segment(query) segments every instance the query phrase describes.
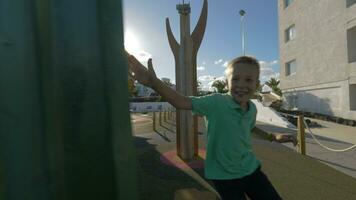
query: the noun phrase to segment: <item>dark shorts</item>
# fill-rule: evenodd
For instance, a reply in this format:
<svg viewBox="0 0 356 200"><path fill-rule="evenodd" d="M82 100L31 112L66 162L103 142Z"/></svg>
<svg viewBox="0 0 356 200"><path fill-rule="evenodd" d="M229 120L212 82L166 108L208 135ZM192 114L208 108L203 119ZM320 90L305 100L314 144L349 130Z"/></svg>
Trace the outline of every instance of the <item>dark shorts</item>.
<svg viewBox="0 0 356 200"><path fill-rule="evenodd" d="M259 166L252 174L239 179L223 180L212 180L214 184L216 189L219 193L223 200L246 200L246 195L252 200L280 200L281 198L273 186L270 182L267 177L260 169Z"/></svg>

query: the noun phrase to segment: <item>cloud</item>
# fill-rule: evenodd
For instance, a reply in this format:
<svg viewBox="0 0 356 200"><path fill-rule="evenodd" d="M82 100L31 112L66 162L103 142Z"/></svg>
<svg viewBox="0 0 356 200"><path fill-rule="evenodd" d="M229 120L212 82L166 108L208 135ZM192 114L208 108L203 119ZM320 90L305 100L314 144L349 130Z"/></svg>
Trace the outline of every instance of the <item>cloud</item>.
<svg viewBox="0 0 356 200"><path fill-rule="evenodd" d="M205 69L205 67L203 66L198 66L197 69L199 71L204 71Z"/></svg>
<svg viewBox="0 0 356 200"><path fill-rule="evenodd" d="M218 77L210 75L202 75L204 76L200 76L199 75L198 80L201 84L200 86L203 91L214 91L214 88L211 87L212 83L216 80L221 78L222 77Z"/></svg>
<svg viewBox="0 0 356 200"><path fill-rule="evenodd" d="M220 77L216 77L214 81L216 80L220 80L225 81L226 80L226 76L218 76Z"/></svg>
<svg viewBox="0 0 356 200"><path fill-rule="evenodd" d="M278 70L279 61L277 60L274 60L270 61L261 61L259 62L261 67L260 72L260 77L261 83L263 83L273 78L279 79L280 74ZM214 88L211 87L214 81L219 80L225 80L226 76L203 75L198 77L198 81L202 84L201 85L202 90L207 91L214 91ZM217 64L222 66L227 65L228 62L221 59L214 61L214 64ZM204 66L200 66L198 67L202 67Z"/></svg>
<svg viewBox="0 0 356 200"><path fill-rule="evenodd" d="M224 61L223 59L219 59L219 60L214 61L214 64L217 65L221 65L223 67L227 67L228 63L228 61Z"/></svg>
<svg viewBox="0 0 356 200"><path fill-rule="evenodd" d="M202 92L203 91L214 91L210 89L212 88L210 86L206 84L202 84L201 87Z"/></svg>
<svg viewBox="0 0 356 200"><path fill-rule="evenodd" d="M215 66L216 65L218 65L222 63L223 61L223 59L218 59L220 60L214 61Z"/></svg>
<svg viewBox="0 0 356 200"><path fill-rule="evenodd" d="M263 61L259 61L259 65L260 63L261 68L269 68L278 64L278 60L276 60L269 62Z"/></svg>
<svg viewBox="0 0 356 200"><path fill-rule="evenodd" d="M199 76L198 79L198 81L204 82L207 81L211 81L215 79L215 77L210 75L202 75L204 76Z"/></svg>
<svg viewBox="0 0 356 200"><path fill-rule="evenodd" d="M135 51L130 51L129 53L136 57L136 59L145 65L147 64L148 59L152 58L152 55L146 51L142 50L139 50Z"/></svg>
<svg viewBox="0 0 356 200"><path fill-rule="evenodd" d="M142 51L139 51L132 54L141 62L143 62L147 63L148 59L153 57L152 56L150 53L149 53L145 51L141 50Z"/></svg>
<svg viewBox="0 0 356 200"><path fill-rule="evenodd" d="M228 63L228 61L225 61L223 65L222 64L223 67L227 67Z"/></svg>
<svg viewBox="0 0 356 200"><path fill-rule="evenodd" d="M272 68L279 64L278 60L274 60L269 62L267 61L260 61L260 79L262 83L263 83L273 78L279 79L279 72L276 71Z"/></svg>
<svg viewBox="0 0 356 200"><path fill-rule="evenodd" d="M197 79L201 82L201 89L204 91L214 91L215 88L212 87L212 84L217 80L224 80L227 78L224 76L217 77L209 75L204 75L206 76L202 76Z"/></svg>

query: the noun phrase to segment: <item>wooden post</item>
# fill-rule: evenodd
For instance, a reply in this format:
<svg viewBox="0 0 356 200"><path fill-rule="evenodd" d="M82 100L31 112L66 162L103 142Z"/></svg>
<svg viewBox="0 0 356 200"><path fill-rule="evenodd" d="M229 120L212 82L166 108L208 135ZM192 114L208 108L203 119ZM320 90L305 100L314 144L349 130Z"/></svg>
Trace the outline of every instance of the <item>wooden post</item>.
<svg viewBox="0 0 356 200"><path fill-rule="evenodd" d="M159 124L161 127L162 123L162 112L160 110L159 115Z"/></svg>
<svg viewBox="0 0 356 200"><path fill-rule="evenodd" d="M167 122L167 111L164 111L164 122Z"/></svg>
<svg viewBox="0 0 356 200"><path fill-rule="evenodd" d="M193 122L194 126L194 128L193 126L194 130L193 132L194 134L194 156L196 159L199 155L199 150L198 135L198 116L196 115L193 116L194 124Z"/></svg>
<svg viewBox="0 0 356 200"><path fill-rule="evenodd" d="M156 131L156 112L153 112L153 131Z"/></svg>
<svg viewBox="0 0 356 200"><path fill-rule="evenodd" d="M305 140L305 132L304 119L303 115L299 115L298 118L298 137L297 135L298 139L298 152L302 154L302 155L306 155Z"/></svg>
<svg viewBox="0 0 356 200"><path fill-rule="evenodd" d="M176 90L186 96L193 96L197 95L197 74L196 70L197 62L197 56L198 50L202 41L205 30L207 19L208 5L207 0L204 0L202 12L201 13L197 25L191 33L190 28L190 10L191 12L190 4L178 4L176 7L180 15L180 43L178 43L172 32L168 17L166 20L166 28L169 44L173 53L175 61L176 81ZM176 122L177 145L178 145L177 150L179 156L183 159L194 159L194 138L196 127L195 121L190 111L182 110L177 110L176 115Z"/></svg>

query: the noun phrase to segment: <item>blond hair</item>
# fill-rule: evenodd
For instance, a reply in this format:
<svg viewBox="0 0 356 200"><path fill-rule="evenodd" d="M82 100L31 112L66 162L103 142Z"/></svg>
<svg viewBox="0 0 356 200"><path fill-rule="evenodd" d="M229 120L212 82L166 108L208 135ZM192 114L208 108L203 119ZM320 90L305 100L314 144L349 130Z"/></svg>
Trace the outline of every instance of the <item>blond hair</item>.
<svg viewBox="0 0 356 200"><path fill-rule="evenodd" d="M251 56L241 56L236 58L235 58L229 62L225 70L225 74L228 78L231 74L233 69L236 64L247 64L252 65L257 67L258 75L259 78L260 70L260 65L258 61L255 57Z"/></svg>

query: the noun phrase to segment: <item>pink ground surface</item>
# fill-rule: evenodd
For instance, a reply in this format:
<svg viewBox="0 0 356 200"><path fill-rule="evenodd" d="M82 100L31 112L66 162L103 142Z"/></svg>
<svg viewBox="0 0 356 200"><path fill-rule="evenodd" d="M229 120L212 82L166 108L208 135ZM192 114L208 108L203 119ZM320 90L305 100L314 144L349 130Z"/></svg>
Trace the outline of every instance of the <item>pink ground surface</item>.
<svg viewBox="0 0 356 200"><path fill-rule="evenodd" d="M197 169L205 167L204 166L204 161L206 153L207 152L203 149L199 149L198 152L198 154L200 158L194 160L188 161L183 161L177 154L176 150L173 150L163 153L160 158L161 162L167 165L176 167L180 169L184 169L193 168Z"/></svg>

